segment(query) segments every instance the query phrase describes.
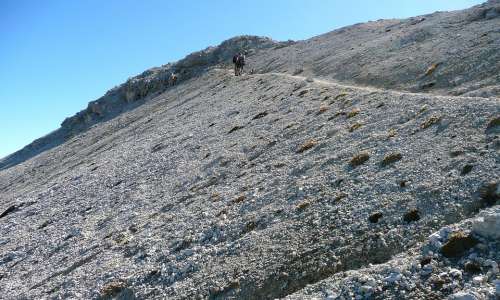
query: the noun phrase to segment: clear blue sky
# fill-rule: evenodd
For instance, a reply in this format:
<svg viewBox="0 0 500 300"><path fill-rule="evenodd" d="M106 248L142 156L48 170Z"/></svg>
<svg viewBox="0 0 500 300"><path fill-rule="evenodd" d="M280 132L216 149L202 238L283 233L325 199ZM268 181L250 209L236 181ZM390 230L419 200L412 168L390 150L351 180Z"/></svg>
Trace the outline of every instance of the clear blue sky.
<svg viewBox="0 0 500 300"><path fill-rule="evenodd" d="M177 60L192 52L220 42L235 35L248 34L268 36L278 40L305 39L349 24L384 18L403 18L443 10L463 9L484 1L479 0L247 0L200 0L196 1L166 0L57 0L32 1L18 0L0 0L0 157L16 151L32 141L58 128L63 119L86 107L87 103L98 98L111 88L148 68Z"/></svg>

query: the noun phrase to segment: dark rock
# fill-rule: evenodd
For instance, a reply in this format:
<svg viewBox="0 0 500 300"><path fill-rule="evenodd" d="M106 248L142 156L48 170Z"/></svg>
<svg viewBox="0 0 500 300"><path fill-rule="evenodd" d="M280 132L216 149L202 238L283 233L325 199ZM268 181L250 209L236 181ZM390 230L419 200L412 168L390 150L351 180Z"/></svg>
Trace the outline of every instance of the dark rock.
<svg viewBox="0 0 500 300"><path fill-rule="evenodd" d="M430 82L424 83L421 85L421 89L424 90L429 89L435 86L436 84L436 82L434 81Z"/></svg>
<svg viewBox="0 0 500 300"><path fill-rule="evenodd" d="M418 209L412 209L410 210L404 214L403 219L404 221L409 223L412 222L420 220L420 216L419 211Z"/></svg>
<svg viewBox="0 0 500 300"><path fill-rule="evenodd" d="M471 274L476 274L481 273L482 269L481 270L481 266L478 262L474 261L467 261L464 265L464 271Z"/></svg>
<svg viewBox="0 0 500 300"><path fill-rule="evenodd" d="M165 148L166 146L162 144L157 144L151 148L151 152L154 153L159 151Z"/></svg>
<svg viewBox="0 0 500 300"><path fill-rule="evenodd" d="M422 258L420 262L421 267L422 267L428 264L432 261L432 257L428 256L427 256L423 258Z"/></svg>
<svg viewBox="0 0 500 300"><path fill-rule="evenodd" d="M233 200L233 203L240 203L244 201L246 197L243 195L242 195L238 197Z"/></svg>
<svg viewBox="0 0 500 300"><path fill-rule="evenodd" d="M380 220L379 219L383 217L383 214L381 212L377 212L369 216L369 218L368 218L371 223L376 223Z"/></svg>
<svg viewBox="0 0 500 300"><path fill-rule="evenodd" d="M303 96L309 92L309 90L301 90L303 91L299 92L298 96L302 97Z"/></svg>
<svg viewBox="0 0 500 300"><path fill-rule="evenodd" d="M230 134L236 131L245 128L242 126L235 126L227 133Z"/></svg>
<svg viewBox="0 0 500 300"><path fill-rule="evenodd" d="M253 117L252 120L254 120L262 118L268 115L268 112L262 112L258 114Z"/></svg>
<svg viewBox="0 0 500 300"><path fill-rule="evenodd" d="M473 165L468 164L466 165L462 168L461 175L463 176L471 172L473 168Z"/></svg>
<svg viewBox="0 0 500 300"><path fill-rule="evenodd" d="M498 186L498 182L490 182L483 184L479 189L479 195L483 204L486 206L492 206L496 204L500 199L500 195Z"/></svg>
<svg viewBox="0 0 500 300"><path fill-rule="evenodd" d="M5 211L0 214L0 218L2 218L8 215L9 214L14 212L18 210L18 206L14 205L12 205L5 210Z"/></svg>
<svg viewBox="0 0 500 300"><path fill-rule="evenodd" d="M500 132L500 117L496 117L492 119L491 119L488 124L486 128L486 133L495 133Z"/></svg>

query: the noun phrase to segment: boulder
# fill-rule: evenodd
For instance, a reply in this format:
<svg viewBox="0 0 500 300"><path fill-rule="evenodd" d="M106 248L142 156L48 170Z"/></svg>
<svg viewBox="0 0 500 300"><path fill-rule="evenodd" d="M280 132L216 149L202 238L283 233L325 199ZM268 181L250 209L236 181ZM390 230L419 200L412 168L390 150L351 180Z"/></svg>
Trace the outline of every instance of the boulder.
<svg viewBox="0 0 500 300"><path fill-rule="evenodd" d="M500 206L496 206L484 211L480 215L480 217L475 220L473 224L473 232L478 235L488 238L493 239L500 240Z"/></svg>

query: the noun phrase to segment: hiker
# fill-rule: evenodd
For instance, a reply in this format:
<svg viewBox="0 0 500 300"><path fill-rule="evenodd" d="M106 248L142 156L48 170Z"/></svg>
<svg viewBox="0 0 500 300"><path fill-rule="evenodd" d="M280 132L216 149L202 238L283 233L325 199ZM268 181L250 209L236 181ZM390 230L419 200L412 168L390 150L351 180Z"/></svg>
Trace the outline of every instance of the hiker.
<svg viewBox="0 0 500 300"><path fill-rule="evenodd" d="M177 80L177 76L176 74L172 72L170 76L170 82L171 86L172 86L176 85Z"/></svg>
<svg viewBox="0 0 500 300"><path fill-rule="evenodd" d="M234 68L235 76L238 76L238 62L240 53L238 53L233 56L233 60Z"/></svg>
<svg viewBox="0 0 500 300"><path fill-rule="evenodd" d="M238 57L237 63L238 69L238 75L242 75L244 66L245 64L245 55L244 53L240 53Z"/></svg>

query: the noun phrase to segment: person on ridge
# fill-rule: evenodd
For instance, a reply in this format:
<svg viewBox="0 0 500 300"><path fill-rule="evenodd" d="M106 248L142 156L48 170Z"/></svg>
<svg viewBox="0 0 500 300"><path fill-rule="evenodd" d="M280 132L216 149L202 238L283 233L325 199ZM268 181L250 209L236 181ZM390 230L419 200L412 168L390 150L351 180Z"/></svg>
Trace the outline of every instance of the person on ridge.
<svg viewBox="0 0 500 300"><path fill-rule="evenodd" d="M241 75L242 75L244 66L245 64L245 58L246 60L245 54L243 51L241 54L240 52L237 63L238 67L238 74Z"/></svg>
<svg viewBox="0 0 500 300"><path fill-rule="evenodd" d="M175 86L177 81L177 76L173 71L170 76L170 82L171 86Z"/></svg>
<svg viewBox="0 0 500 300"><path fill-rule="evenodd" d="M234 55L233 58L234 70L235 76L238 76L238 70L239 72L238 66L238 62L240 54L241 53L238 53Z"/></svg>

